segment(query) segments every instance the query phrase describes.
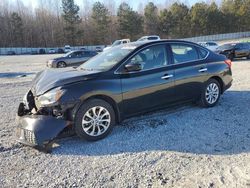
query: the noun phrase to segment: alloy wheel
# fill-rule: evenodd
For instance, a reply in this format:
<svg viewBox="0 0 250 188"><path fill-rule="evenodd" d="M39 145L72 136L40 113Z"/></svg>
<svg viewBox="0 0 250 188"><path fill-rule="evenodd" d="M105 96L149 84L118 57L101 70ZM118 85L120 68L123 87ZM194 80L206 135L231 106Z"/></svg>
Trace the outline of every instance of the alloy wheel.
<svg viewBox="0 0 250 188"><path fill-rule="evenodd" d="M58 68L62 68L66 67L66 64L63 62L59 62L57 66Z"/></svg>
<svg viewBox="0 0 250 188"><path fill-rule="evenodd" d="M206 93L206 100L209 104L213 104L218 100L220 89L219 91L219 86L215 83L211 83L207 86Z"/></svg>
<svg viewBox="0 0 250 188"><path fill-rule="evenodd" d="M87 110L82 119L82 127L85 133L91 136L99 136L106 132L106 131L109 127L111 122L111 116L109 112L106 108L100 106L96 106L94 107L93 107L88 110Z"/></svg>

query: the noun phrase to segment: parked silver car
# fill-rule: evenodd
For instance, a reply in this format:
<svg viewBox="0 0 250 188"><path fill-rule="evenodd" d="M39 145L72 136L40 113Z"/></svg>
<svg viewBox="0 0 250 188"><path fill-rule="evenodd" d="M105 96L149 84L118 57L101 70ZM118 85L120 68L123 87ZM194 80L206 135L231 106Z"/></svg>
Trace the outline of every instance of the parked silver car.
<svg viewBox="0 0 250 188"><path fill-rule="evenodd" d="M64 55L64 56L52 59L47 62L47 66L50 67L57 68L61 68L69 66L76 66L81 64L85 62L92 57L98 54L94 51L82 50L78 50L76 51L72 51Z"/></svg>

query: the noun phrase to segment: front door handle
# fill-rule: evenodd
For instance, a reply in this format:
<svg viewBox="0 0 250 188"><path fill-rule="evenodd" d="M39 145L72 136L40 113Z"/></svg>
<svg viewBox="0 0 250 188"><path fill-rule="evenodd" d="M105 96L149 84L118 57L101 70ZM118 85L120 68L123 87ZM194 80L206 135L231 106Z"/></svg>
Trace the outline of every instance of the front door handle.
<svg viewBox="0 0 250 188"><path fill-rule="evenodd" d="M173 75L171 74L169 75L165 75L160 78L162 79L168 79L173 77Z"/></svg>
<svg viewBox="0 0 250 188"><path fill-rule="evenodd" d="M207 70L207 68L203 68L199 69L199 72L206 72Z"/></svg>

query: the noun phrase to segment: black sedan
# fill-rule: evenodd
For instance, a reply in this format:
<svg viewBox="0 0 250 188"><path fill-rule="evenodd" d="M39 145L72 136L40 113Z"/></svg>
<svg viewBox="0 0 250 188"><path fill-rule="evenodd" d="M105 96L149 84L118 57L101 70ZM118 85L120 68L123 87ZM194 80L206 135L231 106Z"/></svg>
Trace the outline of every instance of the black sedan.
<svg viewBox="0 0 250 188"><path fill-rule="evenodd" d="M225 55L225 56L231 60L235 59L233 58L238 58L247 57L245 58L250 59L250 44L248 43L228 43L230 44L225 44L221 46L218 47L215 52L221 54Z"/></svg>
<svg viewBox="0 0 250 188"><path fill-rule="evenodd" d="M206 107L212 107L217 104L221 95L232 85L231 61L225 58L225 56L216 54L209 50L194 43L176 40L161 40L152 42L138 42L121 45L105 51L86 62L77 68L55 69L46 70L39 73L34 80L32 87L25 96L23 101L19 106L18 112L19 120L17 134L18 141L32 146L42 146L49 143L62 131L70 127L81 138L92 141L98 140L103 138L109 134L115 125L125 119L135 115L159 109L181 101L198 101L201 106Z"/></svg>
<svg viewBox="0 0 250 188"><path fill-rule="evenodd" d="M49 67L58 68L63 68L69 66L76 66L81 64L85 62L94 56L97 55L97 52L93 51L83 50L77 50L75 51L71 51L64 55L64 56L52 59L47 62L47 66Z"/></svg>

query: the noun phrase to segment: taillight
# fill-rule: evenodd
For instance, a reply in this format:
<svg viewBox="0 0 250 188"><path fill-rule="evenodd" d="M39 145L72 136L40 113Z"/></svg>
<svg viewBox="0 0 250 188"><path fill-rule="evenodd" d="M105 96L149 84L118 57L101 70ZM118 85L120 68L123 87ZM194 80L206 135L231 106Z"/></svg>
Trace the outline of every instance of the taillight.
<svg viewBox="0 0 250 188"><path fill-rule="evenodd" d="M228 68L231 68L232 62L230 59L226 59L224 62L230 67Z"/></svg>

